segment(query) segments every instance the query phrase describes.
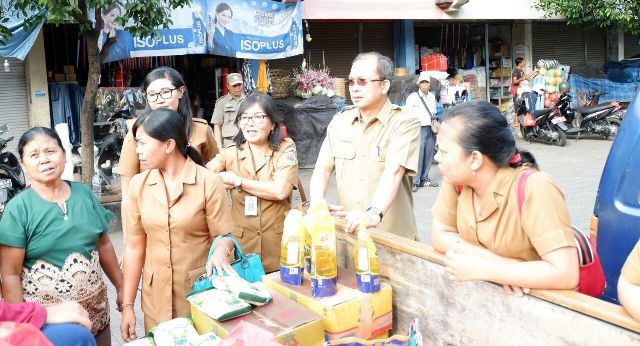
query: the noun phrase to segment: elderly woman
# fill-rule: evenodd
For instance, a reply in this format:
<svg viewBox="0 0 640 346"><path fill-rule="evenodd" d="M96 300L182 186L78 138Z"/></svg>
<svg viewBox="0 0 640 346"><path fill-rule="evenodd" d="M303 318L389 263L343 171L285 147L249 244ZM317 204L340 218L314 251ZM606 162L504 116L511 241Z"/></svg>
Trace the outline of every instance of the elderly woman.
<svg viewBox="0 0 640 346"><path fill-rule="evenodd" d="M531 167L536 167L535 158L526 151L518 152L507 121L496 107L487 102L468 102L451 109L442 124L437 140L439 148L436 159L445 182L433 207L432 244L437 251L446 252L445 265L451 279L460 281L471 280L484 280L501 284L509 294L513 291L520 295L527 292L529 288L552 289L572 289L577 286L579 278L578 255L563 194L548 175L541 171L530 175L525 183L524 202L519 205L517 189L521 176ZM540 218L541 210L546 214Z"/></svg>
<svg viewBox="0 0 640 346"><path fill-rule="evenodd" d="M20 193L8 203L0 222L0 271L2 278L2 290L5 300L11 303L26 301L48 304L70 301L79 302L88 313L92 323L92 331L99 345L110 345L109 312L106 287L102 278L103 269L116 288L120 297L123 279L112 244L107 234L112 214L104 208L86 185L61 180L66 154L57 133L49 128L37 127L27 131L19 140L18 150L22 165L31 183L31 187Z"/></svg>
<svg viewBox="0 0 640 346"><path fill-rule="evenodd" d="M232 232L245 252L254 252L260 254L265 271L272 272L279 269L280 246L285 213L290 209L290 200L292 189L298 185L298 170L295 143L290 139L282 137L280 127L283 121L283 116L277 112L272 98L264 94L256 93L245 98L240 105L235 122L241 130L235 138L235 145L226 148L215 158L207 164L207 168L219 173L227 188L231 190L232 204L232 216L235 227Z"/></svg>
<svg viewBox="0 0 640 346"><path fill-rule="evenodd" d="M128 229L123 261L124 283L121 330L124 341L131 341L136 338L135 331L136 320L133 305L143 267L142 294L142 307L146 332L158 323L190 314L190 306L185 297L191 290L196 279L205 272L205 264L213 236L227 234L232 228L223 182L220 178L202 166L202 159L196 150L189 145L186 129L179 113L165 107L151 111L138 118L132 128L137 144L137 151L143 172L132 178L129 188L127 215ZM229 238L223 238L217 244L210 263L219 273L226 272L234 274L227 257L233 249L233 244Z"/></svg>

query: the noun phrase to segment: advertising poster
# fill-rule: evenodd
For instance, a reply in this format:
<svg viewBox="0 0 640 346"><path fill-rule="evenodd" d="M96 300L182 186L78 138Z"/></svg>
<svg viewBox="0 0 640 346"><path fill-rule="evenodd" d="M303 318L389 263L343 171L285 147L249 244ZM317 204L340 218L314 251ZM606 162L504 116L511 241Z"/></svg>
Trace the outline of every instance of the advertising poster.
<svg viewBox="0 0 640 346"><path fill-rule="evenodd" d="M101 9L98 14L102 16L102 27L98 40L98 46L101 51L109 36L115 38L115 42L110 46L104 63L134 57L198 54L212 54L231 57L254 59L277 59L303 54L303 38L300 3L283 3L266 0L259 1L245 0L195 0L189 5L172 11L171 16L173 23L168 29L160 29L158 37L134 37L115 23L115 19L123 14L123 8L117 5Z"/></svg>

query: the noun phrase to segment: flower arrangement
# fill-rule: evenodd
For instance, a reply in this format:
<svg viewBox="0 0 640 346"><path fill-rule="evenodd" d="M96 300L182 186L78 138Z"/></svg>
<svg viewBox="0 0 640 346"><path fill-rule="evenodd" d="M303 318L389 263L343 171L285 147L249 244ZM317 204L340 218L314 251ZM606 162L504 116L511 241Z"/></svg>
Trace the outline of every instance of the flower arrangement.
<svg viewBox="0 0 640 346"><path fill-rule="evenodd" d="M315 69L311 67L307 68L303 65L300 70L294 69L293 74L293 81L292 83L295 95L304 98L308 98L313 95L326 95L330 97L334 96L335 94L332 78L330 77L328 68L321 68Z"/></svg>

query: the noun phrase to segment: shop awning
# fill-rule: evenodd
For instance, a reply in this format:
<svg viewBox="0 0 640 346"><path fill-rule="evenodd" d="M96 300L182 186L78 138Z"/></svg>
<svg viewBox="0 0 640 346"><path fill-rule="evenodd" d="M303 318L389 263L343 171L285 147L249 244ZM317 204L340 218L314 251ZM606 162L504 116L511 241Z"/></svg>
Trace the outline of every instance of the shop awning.
<svg viewBox="0 0 640 346"><path fill-rule="evenodd" d="M459 9L454 11L443 11L435 5L435 0L307 0L303 0L302 5L302 15L304 19L330 20L402 19L425 20L540 20L545 14L534 9L535 0L470 0ZM559 19L559 17L551 17L551 19Z"/></svg>
<svg viewBox="0 0 640 346"><path fill-rule="evenodd" d="M12 35L9 39L5 39L6 45L0 45L0 56L5 57L13 57L21 60L25 59L35 41L44 22L44 19L40 22L35 24L28 29L25 27L24 18L22 15L17 15L10 18L8 22L3 24L11 31ZM41 17L46 18L46 14Z"/></svg>

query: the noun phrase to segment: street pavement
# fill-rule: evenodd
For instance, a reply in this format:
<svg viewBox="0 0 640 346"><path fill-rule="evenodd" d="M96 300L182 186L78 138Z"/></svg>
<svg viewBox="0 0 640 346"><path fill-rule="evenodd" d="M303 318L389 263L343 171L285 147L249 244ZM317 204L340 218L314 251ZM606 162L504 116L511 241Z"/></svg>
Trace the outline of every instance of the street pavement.
<svg viewBox="0 0 640 346"><path fill-rule="evenodd" d="M527 150L533 153L539 163L540 169L549 173L564 193L572 223L582 230L588 230L601 174L612 142L607 140L589 139L568 139L566 147L560 147L537 143L530 143L518 138L517 145L520 150ZM419 189L414 195L414 210L418 231L418 241L430 243L430 231L432 219L431 207L435 201L439 187L425 187ZM112 309L111 316L112 345L123 345L119 330L120 314L115 309L115 291L110 287L109 298ZM109 234L119 257L122 252L122 232L113 232ZM300 170L300 177L308 196L309 190L309 181L312 173L311 169ZM142 335L143 331L142 313L140 309L140 300L138 295L136 302L136 314L138 322L138 335ZM332 179L327 196L328 201L336 202L335 180ZM442 178L435 164L430 171L430 179L441 184ZM293 204L297 206L300 200L297 192L294 196Z"/></svg>

